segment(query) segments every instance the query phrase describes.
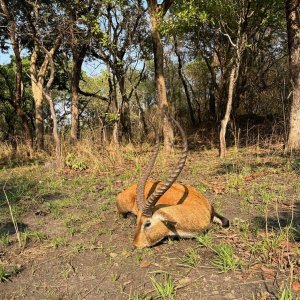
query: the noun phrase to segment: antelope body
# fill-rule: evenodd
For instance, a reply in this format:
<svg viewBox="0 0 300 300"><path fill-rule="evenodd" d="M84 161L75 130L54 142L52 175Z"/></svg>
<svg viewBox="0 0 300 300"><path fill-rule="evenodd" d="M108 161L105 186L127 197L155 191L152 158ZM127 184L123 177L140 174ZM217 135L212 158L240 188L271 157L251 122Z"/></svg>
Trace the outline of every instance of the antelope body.
<svg viewBox="0 0 300 300"><path fill-rule="evenodd" d="M149 247L155 245L167 236L178 236L186 238L190 238L194 237L200 232L208 228L213 221L218 221L225 227L229 226L229 221L225 218L215 212L212 206L207 199L194 188L188 185L175 182L184 165L187 155L187 142L185 134L180 125L172 118L180 131L183 139L183 151L177 167L171 174L167 180L163 182L161 181L147 180L152 169L159 150L159 144L157 143L154 154L150 160L144 174L137 185L135 184L120 193L117 198L117 209L119 213L125 216L129 213L133 214L137 216L137 226L133 244L138 248Z"/></svg>

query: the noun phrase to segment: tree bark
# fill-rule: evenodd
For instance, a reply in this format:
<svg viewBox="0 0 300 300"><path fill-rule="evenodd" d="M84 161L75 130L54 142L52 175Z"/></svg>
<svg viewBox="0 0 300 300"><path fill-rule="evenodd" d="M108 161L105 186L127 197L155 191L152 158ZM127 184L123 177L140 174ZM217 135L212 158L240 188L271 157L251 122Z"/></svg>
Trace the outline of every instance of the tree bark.
<svg viewBox="0 0 300 300"><path fill-rule="evenodd" d="M142 138L143 140L146 135L147 137L148 132L148 128L146 123L145 114L145 113L141 105L138 93L135 89L135 96L139 110L140 114L140 119L142 124L143 130Z"/></svg>
<svg viewBox="0 0 300 300"><path fill-rule="evenodd" d="M15 98L11 100L10 104L12 105L15 110L17 115L21 121L22 126L24 130L26 144L29 148L30 156L32 156L33 146L33 140L31 131L27 117L23 110L21 106L22 100L23 89L22 76L22 61L20 53L20 48L16 30L16 22L14 18L10 13L8 9L6 0L0 0L1 7L4 14L8 22L8 28L10 39L14 53L16 61L16 69L15 92Z"/></svg>
<svg viewBox="0 0 300 300"><path fill-rule="evenodd" d="M151 29L153 48L154 55L155 75L156 90L160 108L162 109L164 106L168 107L167 93L166 88L163 66L164 66L164 53L160 35L159 30L159 26L161 22L164 15L167 11L172 2L164 0L162 4L158 4L156 0L147 0L149 12L150 12ZM166 151L170 151L172 149L174 141L174 134L173 129L170 122L167 117L164 117L163 124L164 143L164 147Z"/></svg>
<svg viewBox="0 0 300 300"><path fill-rule="evenodd" d="M131 124L130 115L130 109L129 100L126 94L125 81L125 76L124 69L123 65L120 65L119 67L115 69L116 76L118 83L122 100L121 107L121 114L120 116L122 136L124 137L126 141L130 141L132 136Z"/></svg>
<svg viewBox="0 0 300 300"><path fill-rule="evenodd" d="M81 73L81 69L82 65L86 52L87 49L84 45L79 52L76 48L77 46L78 45L73 45L73 51L72 49L73 57L73 61L71 79L71 141L72 143L76 143L78 141L79 137L79 86Z"/></svg>
<svg viewBox="0 0 300 300"><path fill-rule="evenodd" d="M299 0L286 0L286 10L287 30L288 38L289 60L289 66L290 76L292 87L292 101L290 110L289 127L289 132L285 150L291 152L296 151L300 151L300 38L299 9Z"/></svg>
<svg viewBox="0 0 300 300"><path fill-rule="evenodd" d="M50 91L54 80L55 72L55 66L51 55L50 58L50 67L51 65L50 77L47 83L45 90L43 88L43 92L45 96L45 97L48 101L50 109L52 121L53 123L53 131L52 129L55 146L55 154L58 165L58 167L61 167L61 141L58 128L57 116L56 115L54 103L51 95L51 91Z"/></svg>
<svg viewBox="0 0 300 300"><path fill-rule="evenodd" d="M226 109L224 117L221 122L220 137L220 147L219 152L220 158L224 158L226 155L226 130L232 108L233 96L234 89L237 79L237 75L236 77L237 72L237 68L238 67L234 66L231 71L229 83L228 97L227 102Z"/></svg>
<svg viewBox="0 0 300 300"><path fill-rule="evenodd" d="M31 61L30 70L32 90L35 106L35 119L36 141L36 145L37 149L43 149L44 147L44 126L43 109L42 105L43 101L43 92L44 76L40 77L37 76L36 66L37 58L39 51L39 50L38 46L35 46L34 50L31 56Z"/></svg>
<svg viewBox="0 0 300 300"><path fill-rule="evenodd" d="M108 76L109 90L109 95L113 113L117 115L118 117L119 113L119 109L118 105L116 87L116 83L115 76L111 73L111 69L108 63L107 67L109 78ZM110 147L113 148L118 148L120 143L119 138L119 125L120 121L117 117L113 125L112 138L111 136ZM112 74L113 78L110 78Z"/></svg>

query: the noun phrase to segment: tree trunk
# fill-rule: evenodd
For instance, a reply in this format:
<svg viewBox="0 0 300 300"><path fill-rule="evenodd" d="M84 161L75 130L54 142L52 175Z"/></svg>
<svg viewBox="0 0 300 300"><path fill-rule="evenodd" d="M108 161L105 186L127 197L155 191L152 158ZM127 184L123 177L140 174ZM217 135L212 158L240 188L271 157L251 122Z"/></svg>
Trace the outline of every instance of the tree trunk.
<svg viewBox="0 0 300 300"><path fill-rule="evenodd" d="M41 74L42 75L38 77L36 68L37 58L39 51L39 47L35 45L33 52L31 56L30 73L33 97L35 105L35 121L36 141L36 145L37 149L43 149L44 147L44 136L43 138L44 133L43 110L42 106L43 100L43 88L44 78L45 74Z"/></svg>
<svg viewBox="0 0 300 300"><path fill-rule="evenodd" d="M162 109L164 106L168 107L167 93L166 88L164 73L163 66L164 68L164 56L163 47L159 31L159 26L162 20L163 15L166 13L167 7L166 3L170 4L171 1L164 1L162 4L158 5L156 0L147 0L150 14L151 28L154 58L155 72L155 76L156 90L160 108ZM170 122L167 117L164 117L163 124L164 143L164 147L166 151L170 151L172 149L174 141L174 134L172 126ZM161 10L165 8L165 12Z"/></svg>
<svg viewBox="0 0 300 300"><path fill-rule="evenodd" d="M184 77L182 70L182 61L178 47L177 41L175 37L174 38L174 50L178 60L178 74L180 78L183 85L187 101L191 122L193 126L197 123L196 122L194 115L194 112L192 106L191 98L187 83Z"/></svg>
<svg viewBox="0 0 300 300"><path fill-rule="evenodd" d="M289 127L289 131L288 138L286 146L286 151L292 152L293 151L300 151L300 32L299 15L298 11L299 7L299 0L286 0L286 9L287 31L288 37L289 59L289 63L290 75L292 86L292 101L290 110Z"/></svg>
<svg viewBox="0 0 300 300"><path fill-rule="evenodd" d="M135 96L140 113L140 117L143 129L142 140L146 135L147 137L148 132L148 128L146 123L145 114L140 102L139 96L137 91L135 89Z"/></svg>
<svg viewBox="0 0 300 300"><path fill-rule="evenodd" d="M114 71L116 72L116 76L118 83L122 99L121 108L120 113L121 113L120 117L121 125L121 129L122 135L125 139L126 143L130 141L132 136L131 124L130 115L130 109L129 100L126 94L125 81L125 77L123 65L121 65Z"/></svg>
<svg viewBox="0 0 300 300"><path fill-rule="evenodd" d="M8 28L10 39L15 56L16 62L16 70L15 93L15 100L11 99L11 104L15 110L17 115L21 121L22 126L24 130L25 142L29 149L29 155L32 156L33 148L33 140L32 135L27 117L21 107L22 97L23 92L22 73L22 58L21 60L19 41L16 32L16 22L8 9L7 5L7 1L3 0L0 0L1 7L6 18L8 22Z"/></svg>
<svg viewBox="0 0 300 300"><path fill-rule="evenodd" d="M118 116L119 112L117 97L116 85L116 81L115 77L116 76L111 73L111 69L108 63L107 66L108 77L109 89L109 94L110 102L113 113L117 115ZM112 135L109 146L114 149L119 147L119 125L120 121L119 118L117 117L115 121L114 120ZM113 78L110 78L112 74Z"/></svg>
<svg viewBox="0 0 300 300"><path fill-rule="evenodd" d="M56 115L54 103L52 98L50 89L51 89L54 80L55 72L55 66L53 61L52 56L49 56L49 60L51 68L50 76L45 89L43 92L45 96L48 101L50 109L52 121L53 123L53 135L55 146L55 154L58 165L58 167L61 167L61 141L58 128L57 116Z"/></svg>
<svg viewBox="0 0 300 300"><path fill-rule="evenodd" d="M232 108L233 96L234 89L236 82L237 77L236 76L237 70L237 66L233 66L230 76L229 87L227 103L226 110L224 117L221 122L220 137L220 154L219 152L220 158L224 158L226 155L226 130Z"/></svg>
<svg viewBox="0 0 300 300"><path fill-rule="evenodd" d="M79 85L81 72L81 68L83 61L85 53L85 50L83 56L81 55L77 55L78 54L73 52L73 62L71 78L71 143L75 143L78 141L79 137L79 129L78 131L79 125Z"/></svg>

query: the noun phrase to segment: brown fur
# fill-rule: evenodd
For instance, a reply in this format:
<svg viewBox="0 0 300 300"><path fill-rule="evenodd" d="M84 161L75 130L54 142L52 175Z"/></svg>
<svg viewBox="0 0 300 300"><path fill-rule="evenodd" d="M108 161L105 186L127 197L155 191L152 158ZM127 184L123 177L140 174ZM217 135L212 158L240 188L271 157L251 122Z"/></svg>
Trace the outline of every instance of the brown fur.
<svg viewBox="0 0 300 300"><path fill-rule="evenodd" d="M117 209L120 214L132 213L137 216L137 227L135 237L133 242L134 246L140 248L154 245L167 236L193 237L202 230L208 228L211 223L214 213L213 208L206 198L194 188L188 185L177 183L173 183L172 185L158 201L155 206L152 217L146 217L141 214L136 203L136 195L137 183L120 193L117 198ZM148 180L145 189L144 200L162 183L158 181Z"/></svg>

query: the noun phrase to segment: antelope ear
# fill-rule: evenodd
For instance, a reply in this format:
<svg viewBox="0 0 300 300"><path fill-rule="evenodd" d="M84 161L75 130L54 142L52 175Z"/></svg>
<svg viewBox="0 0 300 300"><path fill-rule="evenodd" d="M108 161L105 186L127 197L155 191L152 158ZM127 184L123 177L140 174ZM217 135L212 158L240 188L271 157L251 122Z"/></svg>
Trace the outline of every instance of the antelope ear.
<svg viewBox="0 0 300 300"><path fill-rule="evenodd" d="M168 214L164 213L165 214L157 213L157 216L160 221L170 230L173 231L175 230L175 225L178 223L172 219Z"/></svg>

